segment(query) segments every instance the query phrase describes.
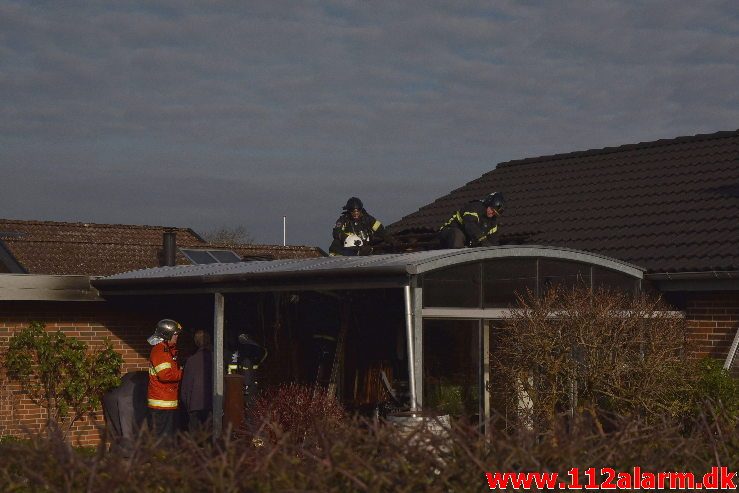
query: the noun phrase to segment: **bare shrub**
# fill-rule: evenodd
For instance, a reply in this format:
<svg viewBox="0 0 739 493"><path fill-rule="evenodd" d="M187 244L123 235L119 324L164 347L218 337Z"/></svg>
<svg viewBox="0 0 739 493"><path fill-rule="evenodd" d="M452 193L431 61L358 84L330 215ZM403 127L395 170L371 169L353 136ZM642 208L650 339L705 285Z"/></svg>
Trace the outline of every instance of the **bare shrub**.
<svg viewBox="0 0 739 493"><path fill-rule="evenodd" d="M254 244L254 239L245 226L240 225L238 226L224 226L218 227L203 234L203 238L210 243L234 245Z"/></svg>
<svg viewBox="0 0 739 493"><path fill-rule="evenodd" d="M99 492L195 492L208 491L231 492L309 491L332 492L436 492L440 491L475 492L484 488L484 472L555 471L563 475L572 467L611 467L625 472L638 465L645 471L688 471L703 475L713 466L733 466L739 463L739 432L735 422L720 424L706 415L697 418L687 434L673 423L658 421L649 424L639 419L621 419L617 430L605 435L593 432L565 436L564 426L555 426L558 440L521 439L523 433L498 433L491 439L470 428L455 425L441 442L432 432L429 436L400 435L395 428L361 420L347 420L343 426L333 426L328 422L314 422L313 431L317 447L309 447L290 439L268 440L260 447L255 447L250 440L233 440L229 435L215 442L190 435L179 436L176 443L163 444L144 432L136 442L131 457L126 459L102 446L94 453L76 453L54 440L41 437L30 440L0 443L0 491ZM722 414L719 410L707 407L705 413Z"/></svg>
<svg viewBox="0 0 739 493"><path fill-rule="evenodd" d="M685 357L685 321L671 314L659 299L647 297L634 298L624 293L554 288L539 298L530 296L519 298L519 308L500 330L498 343L491 356L492 371L499 374L499 385L516 390L503 395L506 415L516 417L509 425L526 426L545 433L552 430L560 415L587 417L600 432L616 417L638 417L648 422L684 416L694 408L692 366ZM581 418L569 423L583 423Z"/></svg>
<svg viewBox="0 0 739 493"><path fill-rule="evenodd" d="M316 424L325 424L329 426L339 426L346 418L346 412L336 397L324 388L317 386L309 386L293 383L279 386L269 390L258 397L254 405L254 418L256 425L273 438L278 435L288 434L295 440L303 441L310 435Z"/></svg>
<svg viewBox="0 0 739 493"><path fill-rule="evenodd" d="M523 309L499 335L512 344L495 346L496 372L526 391L534 406L522 407L520 394L510 393L509 403L519 425L528 419L533 425L498 429L491 435L480 434L478 428L455 424L442 436L424 427L402 434L397 428L346 416L336 399L322 389L291 384L272 390L258 400L255 409L270 437L257 447L250 438L236 438L228 434L216 442L197 434L180 435L175 443L162 443L142 430L129 459L108 451L104 444L93 454L74 453L54 439L39 437L24 441L0 442L0 491L243 492L309 491L332 492L474 492L486 488L484 472L557 472L564 478L569 468L609 467L626 472L636 465L649 472L678 471L701 475L714 467L739 465L739 417L724 404L736 397L736 384L710 364L704 372L695 370L702 364L685 359L682 353L682 320L659 313L662 307L657 300L634 300L607 293L551 292L542 301L522 302Z"/></svg>

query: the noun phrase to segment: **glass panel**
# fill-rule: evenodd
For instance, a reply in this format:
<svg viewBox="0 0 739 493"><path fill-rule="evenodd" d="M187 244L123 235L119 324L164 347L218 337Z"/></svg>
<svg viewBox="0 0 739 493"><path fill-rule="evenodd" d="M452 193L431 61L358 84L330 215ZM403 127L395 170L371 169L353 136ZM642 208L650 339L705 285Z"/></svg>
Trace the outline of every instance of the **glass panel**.
<svg viewBox="0 0 739 493"><path fill-rule="evenodd" d="M487 321L489 329L489 352L487 356L490 367L488 381L491 415L493 430L504 430L508 425L508 420L517 413L516 406L511 404L518 402L515 382L511 381L507 375L502 374L499 368L506 363L502 349L509 343L509 333L503 329L503 321Z"/></svg>
<svg viewBox="0 0 739 493"><path fill-rule="evenodd" d="M539 273L541 282L540 287L540 295L550 288L557 285L567 288L571 288L577 286L590 288L590 265L581 263L569 261L546 259L542 258L539 262Z"/></svg>
<svg viewBox="0 0 739 493"><path fill-rule="evenodd" d="M423 379L424 383L423 396L424 408L456 418L465 418L476 424L479 418L480 388L480 355L479 324L478 320L423 320Z"/></svg>
<svg viewBox="0 0 739 493"><path fill-rule="evenodd" d="M484 307L506 307L515 305L517 292L525 294L527 289L534 293L536 292L536 258L509 258L484 262L483 281Z"/></svg>
<svg viewBox="0 0 739 493"><path fill-rule="evenodd" d="M442 269L425 274L423 278L423 307L453 307L480 308L480 263L473 263Z"/></svg>
<svg viewBox="0 0 739 493"><path fill-rule="evenodd" d="M629 292L633 294L636 293L638 283L638 279L616 271L599 267L594 268L593 283L595 289L603 289Z"/></svg>
<svg viewBox="0 0 739 493"><path fill-rule="evenodd" d="M209 253L214 257L215 257L218 262L223 263L236 263L241 261L241 258L237 254L232 251L224 250L210 250Z"/></svg>
<svg viewBox="0 0 739 493"><path fill-rule="evenodd" d="M217 260L213 257L206 251L198 250L189 250L181 249L182 253L194 264L208 264L217 263Z"/></svg>

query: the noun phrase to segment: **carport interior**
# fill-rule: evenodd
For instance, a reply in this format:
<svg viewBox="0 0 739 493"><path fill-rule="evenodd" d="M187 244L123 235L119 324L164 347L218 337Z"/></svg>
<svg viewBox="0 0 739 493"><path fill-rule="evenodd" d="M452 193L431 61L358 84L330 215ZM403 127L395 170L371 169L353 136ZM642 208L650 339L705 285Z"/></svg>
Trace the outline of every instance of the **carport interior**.
<svg viewBox="0 0 739 493"><path fill-rule="evenodd" d="M256 293L229 293L224 296L224 351L227 360L234 350L239 349L238 334L246 334L267 349L269 355L259 367L260 388L264 389L287 383L310 385L332 386L341 402L350 410L370 413L376 405L387 400L380 378L382 370L391 385L404 386L398 382L408 381L408 367L405 346L405 329L403 315L403 296L401 290L384 288L329 291L299 291Z"/></svg>

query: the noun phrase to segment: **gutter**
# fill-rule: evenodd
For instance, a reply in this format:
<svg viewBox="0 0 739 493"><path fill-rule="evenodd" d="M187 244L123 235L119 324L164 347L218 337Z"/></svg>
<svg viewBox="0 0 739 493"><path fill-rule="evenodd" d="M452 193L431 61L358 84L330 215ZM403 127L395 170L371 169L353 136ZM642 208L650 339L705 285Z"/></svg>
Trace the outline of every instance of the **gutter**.
<svg viewBox="0 0 739 493"><path fill-rule="evenodd" d="M655 283L659 290L665 292L669 291L673 292L682 291L739 291L739 270L726 271L712 270L710 271L688 272L674 272L652 273L645 274L645 280Z"/></svg>
<svg viewBox="0 0 739 493"><path fill-rule="evenodd" d="M89 277L81 275L52 275L30 274L8 274L2 273L0 277L0 301L104 301L99 296L98 291L91 286Z"/></svg>
<svg viewBox="0 0 739 493"><path fill-rule="evenodd" d="M147 287L165 285L205 285L235 283L266 282L279 280L288 281L295 279L308 279L312 278L324 280L339 279L343 280L348 279L361 280L384 276L397 276L405 280L408 274L404 266L389 266L378 268L355 268L285 271L270 271L239 273L232 273L173 276L113 278L102 278L96 279L91 283L102 291L112 291L118 288L125 288L136 287L144 289Z"/></svg>
<svg viewBox="0 0 739 493"><path fill-rule="evenodd" d="M649 273L645 274L646 279L654 281L690 280L721 279L739 279L739 271L718 271L714 270L713 271L679 272Z"/></svg>

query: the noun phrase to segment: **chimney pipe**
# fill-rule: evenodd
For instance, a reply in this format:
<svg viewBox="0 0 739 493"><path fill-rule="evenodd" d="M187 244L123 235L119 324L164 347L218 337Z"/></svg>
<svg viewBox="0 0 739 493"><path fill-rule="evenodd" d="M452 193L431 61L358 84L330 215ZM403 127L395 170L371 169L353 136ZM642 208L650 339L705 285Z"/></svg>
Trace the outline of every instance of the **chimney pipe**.
<svg viewBox="0 0 739 493"><path fill-rule="evenodd" d="M163 266L175 266L176 249L177 251L176 240L176 231L169 231L165 230L163 234Z"/></svg>

